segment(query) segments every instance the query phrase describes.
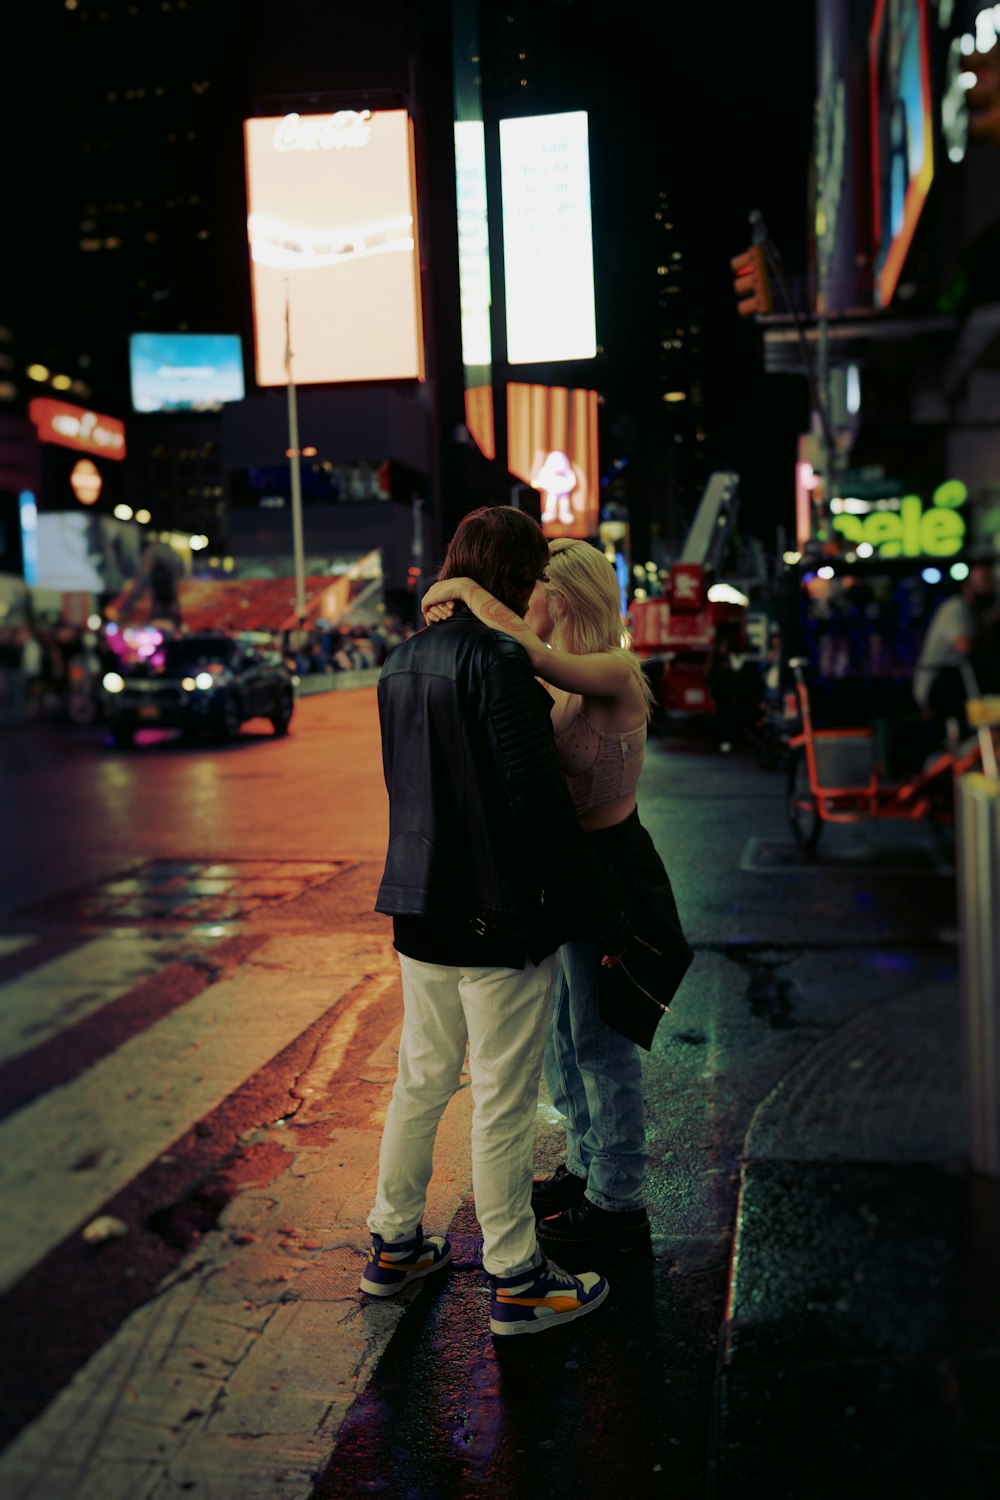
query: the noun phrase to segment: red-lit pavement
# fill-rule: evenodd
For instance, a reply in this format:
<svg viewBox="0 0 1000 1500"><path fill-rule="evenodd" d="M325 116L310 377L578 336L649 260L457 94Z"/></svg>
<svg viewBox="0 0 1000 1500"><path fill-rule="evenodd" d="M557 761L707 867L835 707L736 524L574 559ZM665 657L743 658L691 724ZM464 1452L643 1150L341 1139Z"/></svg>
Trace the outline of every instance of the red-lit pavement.
<svg viewBox="0 0 1000 1500"><path fill-rule="evenodd" d="M845 1485L919 1494L921 1477L959 1474L948 1495L986 1494L978 1407L996 1374L996 1308L979 1336L973 1381L963 1341L941 1310L959 1264L975 1288L986 1249L981 1201L970 1218L960 1160L953 882L922 829L842 830L811 863L795 853L784 820L784 778L685 736L652 739L639 801L670 869L697 960L646 1062L653 1261L609 1268L613 1294L599 1314L509 1354L490 1340L469 1186L467 1089L455 1097L443 1123L426 1223L453 1235L455 1268L387 1303L367 1303L356 1290L400 1017L398 977L385 922L371 912L387 828L372 688L302 699L288 741L252 725L232 748L190 748L161 736L128 753L104 745L97 730L15 730L0 743L0 811L12 844L0 891L0 1189L3 1195L0 1492L16 1500L317 1498L348 1495L571 1497L618 1488L635 1496L743 1496L752 1483L813 1499ZM539 1167L559 1161L560 1131L544 1098L536 1122ZM943 1348L952 1375L934 1383Z"/></svg>

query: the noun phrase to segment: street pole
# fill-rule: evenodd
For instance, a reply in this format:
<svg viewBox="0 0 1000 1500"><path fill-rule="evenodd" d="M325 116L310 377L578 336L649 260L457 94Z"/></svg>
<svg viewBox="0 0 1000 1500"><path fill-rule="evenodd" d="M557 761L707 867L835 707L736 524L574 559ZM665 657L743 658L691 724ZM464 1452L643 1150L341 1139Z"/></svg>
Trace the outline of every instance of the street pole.
<svg viewBox="0 0 1000 1500"><path fill-rule="evenodd" d="M415 613L414 624L418 626L423 622L420 608L420 600L422 596L423 562L424 553L423 536L423 498L411 491L412 532L411 547L411 571L410 576L414 584L415 598Z"/></svg>
<svg viewBox="0 0 1000 1500"><path fill-rule="evenodd" d="M301 619L306 611L304 572L300 451L296 389L293 376L293 354L291 338L289 278L285 277L285 320L286 330L285 353L285 365L287 377L287 392L294 565L297 616Z"/></svg>

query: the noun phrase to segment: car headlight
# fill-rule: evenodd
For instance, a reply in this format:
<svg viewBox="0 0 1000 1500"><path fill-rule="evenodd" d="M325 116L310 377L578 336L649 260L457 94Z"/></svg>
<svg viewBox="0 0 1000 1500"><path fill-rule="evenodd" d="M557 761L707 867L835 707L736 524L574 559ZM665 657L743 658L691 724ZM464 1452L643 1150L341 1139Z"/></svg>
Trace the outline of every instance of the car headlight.
<svg viewBox="0 0 1000 1500"><path fill-rule="evenodd" d="M111 694L121 693L125 687L125 683L123 678L118 672L107 672L103 678L103 687L105 691Z"/></svg>
<svg viewBox="0 0 1000 1500"><path fill-rule="evenodd" d="M194 686L199 689L207 690L213 687L216 682L216 678L209 672L203 671L196 674L194 681Z"/></svg>

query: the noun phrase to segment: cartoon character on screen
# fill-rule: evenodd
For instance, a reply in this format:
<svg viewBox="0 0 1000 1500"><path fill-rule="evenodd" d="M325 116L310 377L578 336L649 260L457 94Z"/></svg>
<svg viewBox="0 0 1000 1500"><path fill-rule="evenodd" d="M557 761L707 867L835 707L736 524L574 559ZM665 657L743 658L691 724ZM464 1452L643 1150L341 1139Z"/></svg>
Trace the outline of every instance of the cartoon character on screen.
<svg viewBox="0 0 1000 1500"><path fill-rule="evenodd" d="M551 523L570 525L574 522L574 514L569 495L577 485L578 477L567 455L558 450L547 453L531 484L542 493L544 502L540 518L542 524Z"/></svg>

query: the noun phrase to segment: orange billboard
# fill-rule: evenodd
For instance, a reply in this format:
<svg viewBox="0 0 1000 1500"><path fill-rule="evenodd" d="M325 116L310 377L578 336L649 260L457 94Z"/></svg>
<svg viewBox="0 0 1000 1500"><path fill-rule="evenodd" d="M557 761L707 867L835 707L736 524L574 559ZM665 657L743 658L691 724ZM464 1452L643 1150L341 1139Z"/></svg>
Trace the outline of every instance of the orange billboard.
<svg viewBox="0 0 1000 1500"><path fill-rule="evenodd" d="M540 492L540 521L548 538L564 537L589 538L598 535L599 516L598 395L592 390L513 383L507 385L508 470Z"/></svg>
<svg viewBox="0 0 1000 1500"><path fill-rule="evenodd" d="M253 118L244 121L256 378L259 386L287 385L289 360L295 384L424 378L415 177L412 121L405 110L340 110L336 114Z"/></svg>
<svg viewBox="0 0 1000 1500"><path fill-rule="evenodd" d="M54 398L38 397L29 402L29 416L37 431L39 441L58 445L119 461L126 457L125 426L119 419L101 414Z"/></svg>

